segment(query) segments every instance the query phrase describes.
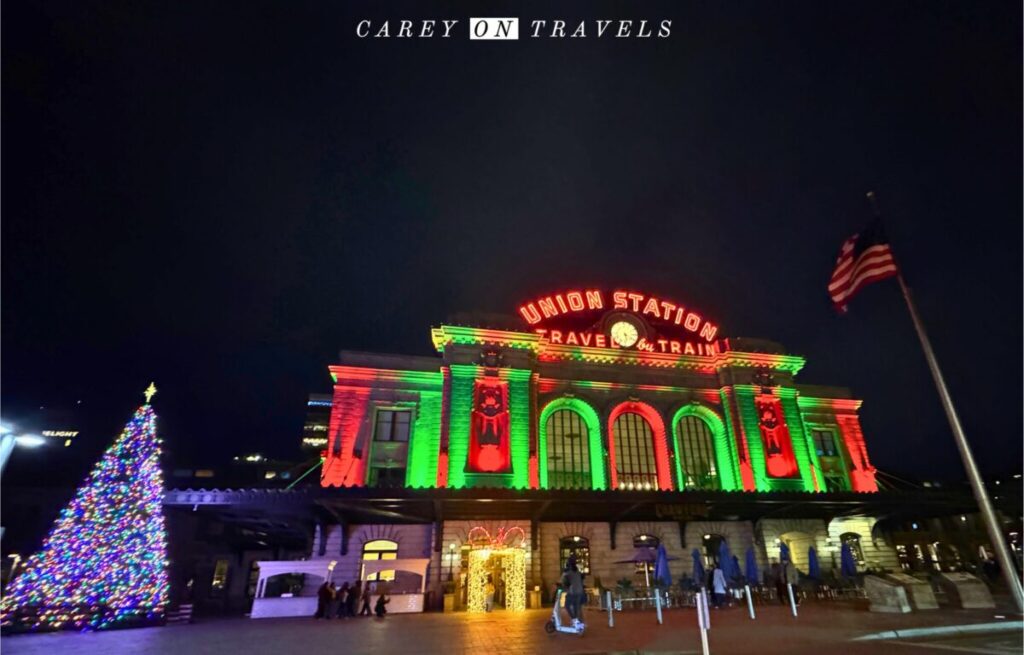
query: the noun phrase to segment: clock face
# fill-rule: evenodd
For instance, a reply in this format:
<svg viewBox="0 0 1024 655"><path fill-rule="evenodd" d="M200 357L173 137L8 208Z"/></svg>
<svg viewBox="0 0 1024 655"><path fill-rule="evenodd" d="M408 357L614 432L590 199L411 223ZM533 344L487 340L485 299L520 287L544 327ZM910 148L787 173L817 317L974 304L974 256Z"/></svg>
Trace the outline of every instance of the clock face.
<svg viewBox="0 0 1024 655"><path fill-rule="evenodd" d="M611 326L610 333L613 341L623 347L631 347L637 343L639 336L637 328L631 323L627 321L620 321L615 323Z"/></svg>

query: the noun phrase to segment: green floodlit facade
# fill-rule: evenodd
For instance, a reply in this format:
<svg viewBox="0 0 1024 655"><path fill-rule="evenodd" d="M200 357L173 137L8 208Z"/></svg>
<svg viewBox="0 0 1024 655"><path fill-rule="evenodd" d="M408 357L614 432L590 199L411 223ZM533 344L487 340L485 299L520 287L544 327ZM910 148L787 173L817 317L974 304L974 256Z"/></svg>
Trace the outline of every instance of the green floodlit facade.
<svg viewBox="0 0 1024 655"><path fill-rule="evenodd" d="M335 383L321 483L324 487L482 488L608 490L837 491L878 491L857 415L860 404L843 388L797 385L795 377L805 362L771 342L749 339L720 339L697 354L647 352L634 349L557 343L537 333L445 325L431 331L438 358L341 352L339 364L329 367ZM633 322L646 327L640 315Z"/></svg>

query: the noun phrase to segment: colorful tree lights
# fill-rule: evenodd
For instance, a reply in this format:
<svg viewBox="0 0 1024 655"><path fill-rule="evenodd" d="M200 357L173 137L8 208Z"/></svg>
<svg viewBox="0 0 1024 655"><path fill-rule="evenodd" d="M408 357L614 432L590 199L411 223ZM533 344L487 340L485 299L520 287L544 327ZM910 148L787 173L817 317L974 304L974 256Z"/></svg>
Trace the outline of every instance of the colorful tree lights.
<svg viewBox="0 0 1024 655"><path fill-rule="evenodd" d="M147 389L147 403L140 407L59 516L39 552L30 557L23 573L12 582L0 607L3 627L28 630L81 629L101 629L157 622L162 619L168 600L168 585L165 530L162 508L163 482L159 463L160 449L156 431L156 416L148 400L156 388Z"/></svg>

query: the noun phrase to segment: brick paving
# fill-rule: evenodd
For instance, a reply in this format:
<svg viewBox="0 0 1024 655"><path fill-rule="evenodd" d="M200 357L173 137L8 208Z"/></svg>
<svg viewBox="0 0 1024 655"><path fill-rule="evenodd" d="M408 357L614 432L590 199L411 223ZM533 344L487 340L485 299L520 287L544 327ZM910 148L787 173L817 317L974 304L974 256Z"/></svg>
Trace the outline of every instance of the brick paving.
<svg viewBox="0 0 1024 655"><path fill-rule="evenodd" d="M360 654L443 655L592 655L602 653L656 653L660 655L701 652L694 610L676 609L666 612L665 625L657 625L653 612L617 612L615 628L608 628L606 615L590 610L588 632L582 637L562 634L548 635L542 630L550 611L535 610L516 614L499 611L488 615L449 614L393 615L383 620L315 621L311 619L237 619L207 620L188 625L97 633L67 633L7 636L0 640L3 655L78 655L94 653L105 655L214 655L280 653L311 655ZM944 610L906 615L875 614L840 603L802 607L800 617L794 620L783 606L760 607L757 621L750 621L740 608L712 612L711 653L778 655L837 653L950 653L937 639L933 646L918 639L912 647L902 648L892 642L848 642L851 638L868 633L916 627L992 622L993 611ZM994 652L981 648L967 652Z"/></svg>

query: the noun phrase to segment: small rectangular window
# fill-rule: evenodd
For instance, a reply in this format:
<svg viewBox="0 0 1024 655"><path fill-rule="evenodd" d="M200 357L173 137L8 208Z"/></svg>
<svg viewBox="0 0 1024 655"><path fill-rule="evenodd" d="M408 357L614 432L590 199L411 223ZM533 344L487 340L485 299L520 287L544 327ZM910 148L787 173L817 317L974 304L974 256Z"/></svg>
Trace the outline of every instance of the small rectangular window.
<svg viewBox="0 0 1024 655"><path fill-rule="evenodd" d="M407 442L409 438L411 411L381 410L377 412L374 440L380 442Z"/></svg>
<svg viewBox="0 0 1024 655"><path fill-rule="evenodd" d="M833 433L825 430L812 430L812 436L818 457L838 457L838 452Z"/></svg>

